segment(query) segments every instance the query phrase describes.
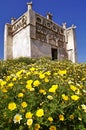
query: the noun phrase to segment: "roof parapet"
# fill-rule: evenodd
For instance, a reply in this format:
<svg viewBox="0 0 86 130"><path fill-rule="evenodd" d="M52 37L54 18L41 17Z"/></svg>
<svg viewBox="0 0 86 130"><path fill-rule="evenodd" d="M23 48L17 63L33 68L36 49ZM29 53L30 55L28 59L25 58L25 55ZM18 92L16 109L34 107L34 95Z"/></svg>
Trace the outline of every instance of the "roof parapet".
<svg viewBox="0 0 86 130"><path fill-rule="evenodd" d="M13 17L11 19L11 24L14 24L15 20L17 19Z"/></svg>
<svg viewBox="0 0 86 130"><path fill-rule="evenodd" d="M66 29L66 22L64 23L62 23L64 29Z"/></svg>
<svg viewBox="0 0 86 130"><path fill-rule="evenodd" d="M53 15L49 12L47 14L47 18L48 20L52 20Z"/></svg>
<svg viewBox="0 0 86 130"><path fill-rule="evenodd" d="M32 2L27 2L28 11L29 10L33 9L32 8Z"/></svg>

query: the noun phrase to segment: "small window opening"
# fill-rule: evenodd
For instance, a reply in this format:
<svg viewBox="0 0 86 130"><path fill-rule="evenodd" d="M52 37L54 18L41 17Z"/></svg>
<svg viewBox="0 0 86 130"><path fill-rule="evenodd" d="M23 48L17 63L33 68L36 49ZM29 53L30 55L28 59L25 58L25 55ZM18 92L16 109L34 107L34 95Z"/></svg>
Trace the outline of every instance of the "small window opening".
<svg viewBox="0 0 86 130"><path fill-rule="evenodd" d="M58 59L57 58L57 49L53 48L51 49L52 53L52 60Z"/></svg>

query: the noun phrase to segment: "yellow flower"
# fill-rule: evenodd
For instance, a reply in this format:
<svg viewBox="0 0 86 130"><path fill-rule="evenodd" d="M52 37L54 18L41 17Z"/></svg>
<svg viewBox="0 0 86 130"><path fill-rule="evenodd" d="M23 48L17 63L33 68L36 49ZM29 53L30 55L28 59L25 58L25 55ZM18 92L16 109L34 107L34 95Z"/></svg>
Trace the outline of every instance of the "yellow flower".
<svg viewBox="0 0 86 130"><path fill-rule="evenodd" d="M56 127L54 126L50 126L49 130L56 130Z"/></svg>
<svg viewBox="0 0 86 130"><path fill-rule="evenodd" d="M8 109L12 110L11 111L16 109L17 108L15 103L13 102L12 102L8 104Z"/></svg>
<svg viewBox="0 0 86 130"><path fill-rule="evenodd" d="M32 92L36 90L34 88L30 88L31 93Z"/></svg>
<svg viewBox="0 0 86 130"><path fill-rule="evenodd" d="M18 96L18 98L21 98L25 95L23 93L19 93Z"/></svg>
<svg viewBox="0 0 86 130"><path fill-rule="evenodd" d="M33 66L31 69L30 67L30 71L33 71L31 72L35 71L35 69Z"/></svg>
<svg viewBox="0 0 86 130"><path fill-rule="evenodd" d="M8 84L8 88L9 86L10 88L13 87L13 83L12 82Z"/></svg>
<svg viewBox="0 0 86 130"><path fill-rule="evenodd" d="M48 71L44 73L49 76L52 74L50 73L52 72Z"/></svg>
<svg viewBox="0 0 86 130"><path fill-rule="evenodd" d="M26 87L29 91L32 87L31 85L27 84Z"/></svg>
<svg viewBox="0 0 86 130"><path fill-rule="evenodd" d="M22 102L21 105L24 109L25 108L27 107L27 103L26 102Z"/></svg>
<svg viewBox="0 0 86 130"><path fill-rule="evenodd" d="M31 112L27 112L25 115L26 118L32 118L33 114Z"/></svg>
<svg viewBox="0 0 86 130"><path fill-rule="evenodd" d="M46 83L50 81L48 80L50 79L46 78L44 80Z"/></svg>
<svg viewBox="0 0 86 130"><path fill-rule="evenodd" d="M32 125L33 121L33 119L28 119L27 121L27 125L30 126Z"/></svg>
<svg viewBox="0 0 86 130"><path fill-rule="evenodd" d="M22 121L22 116L20 114L17 114L14 116L14 120L13 118L14 123L19 123L20 124L21 119Z"/></svg>
<svg viewBox="0 0 86 130"><path fill-rule="evenodd" d="M72 94L71 99L75 101L79 99L79 96L75 95L73 95Z"/></svg>
<svg viewBox="0 0 86 130"><path fill-rule="evenodd" d="M40 73L38 71L33 71L35 72L32 74L37 75Z"/></svg>
<svg viewBox="0 0 86 130"><path fill-rule="evenodd" d="M27 84L31 85L33 82L33 80L27 80Z"/></svg>
<svg viewBox="0 0 86 130"><path fill-rule="evenodd" d="M49 92L51 92L55 93L57 91L53 88L51 88L50 87Z"/></svg>
<svg viewBox="0 0 86 130"><path fill-rule="evenodd" d="M74 115L70 115L70 119L73 120L74 119Z"/></svg>
<svg viewBox="0 0 86 130"><path fill-rule="evenodd" d="M41 79L45 78L45 75L44 74L40 74L39 77Z"/></svg>
<svg viewBox="0 0 86 130"><path fill-rule="evenodd" d="M67 71L65 70L59 70L58 73L59 75L63 75L67 73Z"/></svg>
<svg viewBox="0 0 86 130"><path fill-rule="evenodd" d="M38 109L36 112L36 116L38 117L42 117L44 114L44 110L42 109Z"/></svg>
<svg viewBox="0 0 86 130"><path fill-rule="evenodd" d="M57 76L59 74L55 72L54 75L55 76Z"/></svg>
<svg viewBox="0 0 86 130"><path fill-rule="evenodd" d="M35 124L35 130L39 130L40 126L39 124Z"/></svg>
<svg viewBox="0 0 86 130"><path fill-rule="evenodd" d="M20 77L21 74L26 72L25 71L24 69L21 70L16 73L16 76Z"/></svg>
<svg viewBox="0 0 86 130"><path fill-rule="evenodd" d="M26 73L26 76L32 75L31 74L30 70L29 72Z"/></svg>
<svg viewBox="0 0 86 130"><path fill-rule="evenodd" d="M61 113L59 116L59 120L62 121L64 121L64 117Z"/></svg>
<svg viewBox="0 0 86 130"><path fill-rule="evenodd" d="M11 78L11 76L7 76L6 79L6 81L9 81Z"/></svg>
<svg viewBox="0 0 86 130"><path fill-rule="evenodd" d="M53 118L52 117L48 117L48 119L51 123L53 120Z"/></svg>
<svg viewBox="0 0 86 130"><path fill-rule="evenodd" d="M1 84L2 87L6 85L6 81L3 81L2 79Z"/></svg>
<svg viewBox="0 0 86 130"><path fill-rule="evenodd" d="M26 88L30 90L32 87L32 85L31 85L33 82L33 80L27 80L27 83Z"/></svg>
<svg viewBox="0 0 86 130"><path fill-rule="evenodd" d="M49 95L46 97L50 100L52 100L54 98L50 95Z"/></svg>
<svg viewBox="0 0 86 130"><path fill-rule="evenodd" d="M40 84L39 80L35 80L33 84L34 87L36 87L40 85Z"/></svg>
<svg viewBox="0 0 86 130"><path fill-rule="evenodd" d="M6 88L2 88L2 92L4 93L8 92Z"/></svg>
<svg viewBox="0 0 86 130"><path fill-rule="evenodd" d="M21 77L20 76L22 72L20 71L19 70L16 74L17 77Z"/></svg>
<svg viewBox="0 0 86 130"><path fill-rule="evenodd" d="M15 76L12 80L15 81L17 80Z"/></svg>
<svg viewBox="0 0 86 130"><path fill-rule="evenodd" d="M46 91L43 89L41 89L38 91L44 95L46 95Z"/></svg>
<svg viewBox="0 0 86 130"><path fill-rule="evenodd" d="M58 88L58 85L52 85L52 86L49 90L49 92L51 92L55 93L57 88Z"/></svg>
<svg viewBox="0 0 86 130"><path fill-rule="evenodd" d="M58 85L52 85L52 89L53 88L56 90L58 87Z"/></svg>
<svg viewBox="0 0 86 130"><path fill-rule="evenodd" d="M71 85L70 88L71 90L76 91L78 89L73 85Z"/></svg>
<svg viewBox="0 0 86 130"><path fill-rule="evenodd" d="M68 96L64 94L62 94L62 96L63 100L67 101L68 100Z"/></svg>

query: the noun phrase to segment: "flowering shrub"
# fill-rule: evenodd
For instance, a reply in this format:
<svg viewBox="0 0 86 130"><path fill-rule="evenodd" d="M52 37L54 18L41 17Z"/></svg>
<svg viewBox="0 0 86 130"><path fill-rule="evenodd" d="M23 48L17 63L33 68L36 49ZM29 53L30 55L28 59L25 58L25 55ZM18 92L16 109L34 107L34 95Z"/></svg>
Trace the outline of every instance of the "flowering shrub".
<svg viewBox="0 0 86 130"><path fill-rule="evenodd" d="M0 80L0 129L3 130L86 130L86 64L79 64L77 63L75 64L69 61L53 61L44 58L39 60L32 64L25 65L22 61L20 67L17 67L14 63L11 70L9 65L7 70L7 74L3 76ZM10 60L9 63L10 65Z"/></svg>
<svg viewBox="0 0 86 130"><path fill-rule="evenodd" d="M1 61L0 59L0 78L4 78L3 77L10 74L11 72L14 73L22 68L22 69L26 67L24 66L28 66L27 65L35 63L37 61L34 59L29 59L25 57L24 58L23 57L16 59L12 60L12 59L5 61Z"/></svg>

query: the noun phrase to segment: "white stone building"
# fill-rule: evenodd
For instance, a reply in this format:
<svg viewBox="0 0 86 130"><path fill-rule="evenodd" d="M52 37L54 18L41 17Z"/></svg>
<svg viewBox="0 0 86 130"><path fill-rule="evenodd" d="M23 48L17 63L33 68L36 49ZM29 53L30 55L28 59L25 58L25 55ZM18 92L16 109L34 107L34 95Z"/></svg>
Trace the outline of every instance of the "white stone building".
<svg viewBox="0 0 86 130"><path fill-rule="evenodd" d="M73 26L69 27L71 28L66 28L66 23L63 24L63 26L61 26L52 21L52 15L49 13L48 13L46 18L35 12L32 8L32 3L28 3L27 6L28 6L28 10L22 16L17 19L12 18L11 20L11 24L7 24L5 25L4 40L4 60L13 58L24 57L37 58L45 56L50 57L53 59L61 60L64 59L68 59L74 62L78 61L77 60L76 46L75 27Z"/></svg>

